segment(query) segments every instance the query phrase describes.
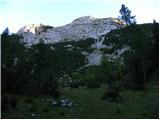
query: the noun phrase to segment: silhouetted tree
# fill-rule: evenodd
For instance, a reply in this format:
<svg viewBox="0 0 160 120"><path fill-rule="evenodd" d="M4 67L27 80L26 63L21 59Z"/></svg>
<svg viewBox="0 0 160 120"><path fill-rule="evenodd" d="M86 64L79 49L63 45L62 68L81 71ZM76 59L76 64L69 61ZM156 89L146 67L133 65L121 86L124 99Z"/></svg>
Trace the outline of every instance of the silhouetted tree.
<svg viewBox="0 0 160 120"><path fill-rule="evenodd" d="M24 62L23 61L25 58L25 48L23 44L21 43L20 42L20 37L17 35L8 35L8 31L10 30L4 30L7 31L3 33L1 37L1 46L2 44L1 53L2 57L1 61L2 67L1 66L2 72L2 92L14 92L16 90L18 91L19 88L17 88L21 85L22 77L24 75L20 74L22 73L23 70L21 68L23 67L21 67ZM20 72L18 71L22 71Z"/></svg>
<svg viewBox="0 0 160 120"><path fill-rule="evenodd" d="M121 15L119 18L119 19L124 21L126 24L127 25L136 24L135 16L131 16L131 12L123 3L120 10L121 11L119 11Z"/></svg>
<svg viewBox="0 0 160 120"><path fill-rule="evenodd" d="M159 62L159 25L154 19L153 24L153 33L154 37L153 35L154 38L153 39L154 41L152 49L153 53L152 55L154 70L158 70Z"/></svg>
<svg viewBox="0 0 160 120"><path fill-rule="evenodd" d="M9 35L9 31L8 26L2 33L2 35Z"/></svg>

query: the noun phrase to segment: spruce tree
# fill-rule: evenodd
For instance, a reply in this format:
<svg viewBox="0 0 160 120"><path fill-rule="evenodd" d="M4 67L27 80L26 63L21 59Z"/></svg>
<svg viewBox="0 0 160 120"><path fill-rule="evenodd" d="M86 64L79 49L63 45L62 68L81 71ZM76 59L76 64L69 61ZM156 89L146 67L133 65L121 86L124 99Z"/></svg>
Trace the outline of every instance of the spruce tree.
<svg viewBox="0 0 160 120"><path fill-rule="evenodd" d="M135 16L131 16L131 12L123 3L120 10L121 11L119 11L121 15L119 18L121 20L125 22L126 24L127 25L136 24Z"/></svg>

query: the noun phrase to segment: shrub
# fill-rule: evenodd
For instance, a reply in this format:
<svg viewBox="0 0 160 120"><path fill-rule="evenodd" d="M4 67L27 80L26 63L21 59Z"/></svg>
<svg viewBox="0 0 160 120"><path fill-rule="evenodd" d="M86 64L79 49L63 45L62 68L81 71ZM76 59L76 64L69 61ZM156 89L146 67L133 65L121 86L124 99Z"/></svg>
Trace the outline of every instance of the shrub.
<svg viewBox="0 0 160 120"><path fill-rule="evenodd" d="M79 82L79 86L85 86L85 82L84 81L80 81L82 82Z"/></svg>
<svg viewBox="0 0 160 120"><path fill-rule="evenodd" d="M100 87L100 83L98 82L92 81L88 81L86 84L87 88L95 88Z"/></svg>
<svg viewBox="0 0 160 120"><path fill-rule="evenodd" d="M2 100L1 98L2 107L1 105L2 113L4 111L8 111L10 107L8 96L4 95L2 95Z"/></svg>
<svg viewBox="0 0 160 120"><path fill-rule="evenodd" d="M13 96L12 97L10 103L12 108L15 109L17 105L18 102L17 97Z"/></svg>
<svg viewBox="0 0 160 120"><path fill-rule="evenodd" d="M102 101L103 100L107 99L108 101L115 102L120 102L122 100L120 94L119 96L119 92L118 91L113 89L109 89L102 97Z"/></svg>
<svg viewBox="0 0 160 120"><path fill-rule="evenodd" d="M48 112L50 111L49 107L44 106L46 107L43 108L43 112L49 113Z"/></svg>
<svg viewBox="0 0 160 120"><path fill-rule="evenodd" d="M30 111L32 111L32 112L37 110L37 106L34 104L30 107Z"/></svg>
<svg viewBox="0 0 160 120"><path fill-rule="evenodd" d="M29 97L24 101L27 103L33 103L34 101L34 99L30 97Z"/></svg>
<svg viewBox="0 0 160 120"><path fill-rule="evenodd" d="M2 111L5 111L3 112L7 111L11 109L15 109L17 105L18 101L17 97L13 95L12 95L4 94L6 95L2 95L2 100L1 98L2 102L1 100L2 107L1 105Z"/></svg>
<svg viewBox="0 0 160 120"><path fill-rule="evenodd" d="M59 90L55 90L53 93L54 98L59 98L60 96L61 95Z"/></svg>
<svg viewBox="0 0 160 120"><path fill-rule="evenodd" d="M133 84L131 74L126 74L125 77L124 75L122 79L124 80L122 80L123 88L128 90L129 89L133 89Z"/></svg>
<svg viewBox="0 0 160 120"><path fill-rule="evenodd" d="M79 88L80 85L79 82L72 82L70 85L71 88Z"/></svg>

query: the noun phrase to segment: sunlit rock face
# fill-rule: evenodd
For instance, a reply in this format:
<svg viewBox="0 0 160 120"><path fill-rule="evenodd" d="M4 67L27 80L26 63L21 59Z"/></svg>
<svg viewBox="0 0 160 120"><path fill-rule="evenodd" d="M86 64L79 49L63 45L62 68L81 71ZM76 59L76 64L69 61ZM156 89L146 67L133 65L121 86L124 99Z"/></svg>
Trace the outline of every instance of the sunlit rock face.
<svg viewBox="0 0 160 120"><path fill-rule="evenodd" d="M110 31L124 26L124 24L120 23L117 19L113 18L96 18L88 16L83 16L85 17L81 17L74 20L69 24L62 26L58 27L54 27L46 25L40 24L34 24L28 25L20 29L17 34L22 35L23 37L23 41L28 44L35 44L42 40L46 43L53 43L65 41L73 40L77 41L81 39L88 38L95 38L95 39L109 32Z"/></svg>

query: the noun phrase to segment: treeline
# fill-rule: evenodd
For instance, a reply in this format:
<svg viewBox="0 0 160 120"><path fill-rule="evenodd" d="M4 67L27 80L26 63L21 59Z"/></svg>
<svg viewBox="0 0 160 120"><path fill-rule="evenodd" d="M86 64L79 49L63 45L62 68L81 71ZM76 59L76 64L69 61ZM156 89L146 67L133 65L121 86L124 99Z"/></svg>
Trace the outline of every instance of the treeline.
<svg viewBox="0 0 160 120"><path fill-rule="evenodd" d="M89 87L96 87L100 85L101 84L106 83L110 89L120 90L125 89L130 89L141 90L145 89L145 86L148 81L154 81L158 84L159 62L159 37L158 39L159 33L159 24L155 22L152 24L148 24L136 25L134 24L120 29L114 30L109 33L105 36L104 44L108 46L112 46L112 49L104 48L101 50L106 54L116 55L115 53L116 53L118 49L120 51L126 47L130 48L128 50L123 52L118 58L112 61L111 61L104 56L102 61L100 65L98 66L94 66L86 68L74 74L73 75L75 80L77 79L78 83L74 82L75 87L79 86L76 84L83 84L87 85Z"/></svg>
<svg viewBox="0 0 160 120"><path fill-rule="evenodd" d="M115 43L114 49L117 49L122 48L125 46L129 46L130 48L131 49L121 56L124 60L125 70L127 74L125 75L130 76L130 79L132 79L133 83L137 85L136 87L140 89L144 85L146 81L149 81L154 73L157 72L158 74L159 68L158 69L159 63L159 56L158 52L159 44L159 37L158 39L159 33L159 24L155 22L152 24L136 25L132 25L120 30L113 31L108 35L112 37L108 37L110 38L105 40L105 44L110 43ZM121 36L115 36L112 34L118 34Z"/></svg>
<svg viewBox="0 0 160 120"><path fill-rule="evenodd" d="M84 56L78 51L64 50L54 49L55 45L49 44L44 44L42 40L39 44L28 46L21 41L21 37L17 35L11 34L13 35L9 35L9 34L5 32L1 35L2 55L2 70L2 95L3 93L24 94L33 94L31 95L38 94L53 94L54 92L58 87L58 82L57 82L62 73L71 73L76 69L85 64L84 62L85 60Z"/></svg>
<svg viewBox="0 0 160 120"><path fill-rule="evenodd" d="M129 50L124 52L117 61L109 61L104 54L101 64L98 66L91 66L78 70L81 67L85 65L85 56L81 54L81 50L84 51L85 49L91 52L89 46L94 43L93 39L82 40L78 42L67 42L52 44L44 44L42 40L39 44L28 46L21 41L20 42L21 37L16 35L8 35L8 33L3 33L1 37L2 51L2 93L30 94L53 94L60 87L68 86L74 88L81 86L86 86L89 88L99 87L102 84L107 84L110 89L115 89L119 90L124 89L145 89L145 82L155 79L158 81L159 63L159 28L159 24L155 22L154 24L134 25L127 26L123 28L112 31L105 36L104 44L109 45L113 45L111 49L104 48L103 50L105 54L111 54L119 49L123 49L125 46L129 46ZM70 49L66 48L67 45L70 45Z"/></svg>

